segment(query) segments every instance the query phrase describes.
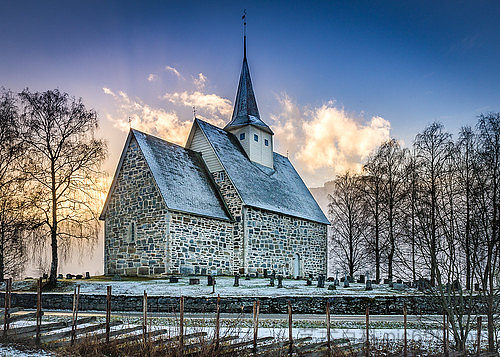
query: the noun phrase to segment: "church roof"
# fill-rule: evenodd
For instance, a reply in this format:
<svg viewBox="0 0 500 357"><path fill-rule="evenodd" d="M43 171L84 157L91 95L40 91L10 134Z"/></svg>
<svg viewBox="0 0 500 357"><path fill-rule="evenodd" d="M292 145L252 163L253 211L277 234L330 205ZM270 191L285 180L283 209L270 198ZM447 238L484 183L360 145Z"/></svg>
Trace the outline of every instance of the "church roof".
<svg viewBox="0 0 500 357"><path fill-rule="evenodd" d="M238 88L235 104L231 121L226 125L225 130L236 128L246 125L254 125L267 132L273 134L272 130L261 120L252 86L249 69L246 57L246 54L244 57Z"/></svg>
<svg viewBox="0 0 500 357"><path fill-rule="evenodd" d="M195 121L203 131L214 149L220 161L239 194L245 205L280 213L324 224L330 224L311 194L289 160L285 157L277 153L273 153L274 157L274 170L250 161L240 143L234 135L197 118Z"/></svg>
<svg viewBox="0 0 500 357"><path fill-rule="evenodd" d="M105 211L127 149L132 136L136 139L161 194L168 209L183 212L225 220L231 220L231 217L213 179L207 170L201 154L131 128L118 168L101 216L102 219Z"/></svg>

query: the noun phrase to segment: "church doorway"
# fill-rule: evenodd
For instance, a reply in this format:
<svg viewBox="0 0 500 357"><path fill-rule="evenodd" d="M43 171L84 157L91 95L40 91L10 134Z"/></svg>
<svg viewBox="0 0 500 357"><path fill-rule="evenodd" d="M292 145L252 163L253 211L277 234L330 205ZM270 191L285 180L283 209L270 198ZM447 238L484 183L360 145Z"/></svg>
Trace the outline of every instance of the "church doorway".
<svg viewBox="0 0 500 357"><path fill-rule="evenodd" d="M296 278L302 275L301 268L300 254L296 253L293 258L293 277Z"/></svg>

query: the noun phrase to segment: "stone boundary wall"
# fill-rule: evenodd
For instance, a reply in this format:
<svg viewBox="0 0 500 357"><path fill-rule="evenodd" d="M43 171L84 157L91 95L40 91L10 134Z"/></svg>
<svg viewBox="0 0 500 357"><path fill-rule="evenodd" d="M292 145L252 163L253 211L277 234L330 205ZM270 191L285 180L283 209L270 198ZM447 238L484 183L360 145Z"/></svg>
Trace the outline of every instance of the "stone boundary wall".
<svg viewBox="0 0 500 357"><path fill-rule="evenodd" d="M265 313L287 313L287 304L290 299L294 314L324 314L327 300L330 300L331 314L364 315L368 304L371 314L376 315L384 314L389 315L401 315L404 303L406 302L408 313L412 315L425 314L442 314L438 298L430 296L400 296L360 297L334 296L330 297L314 296L302 296L298 297L221 297L221 313L251 313L255 299L260 299L260 312ZM72 310L73 294L55 293L42 293L42 308L48 310ZM153 312L178 312L179 306L179 297L148 296L148 311ZM206 312L215 313L216 297L185 297L185 312L201 313ZM134 296L118 295L112 297L112 311L142 311L143 296ZM106 296L80 294L80 311L105 311L106 305ZM36 305L36 293L19 293L13 292L11 299L12 306L33 309ZM477 310L483 314L486 310L486 304L479 304ZM4 294L0 298L0 306L3 306ZM478 296L475 302L481 302Z"/></svg>

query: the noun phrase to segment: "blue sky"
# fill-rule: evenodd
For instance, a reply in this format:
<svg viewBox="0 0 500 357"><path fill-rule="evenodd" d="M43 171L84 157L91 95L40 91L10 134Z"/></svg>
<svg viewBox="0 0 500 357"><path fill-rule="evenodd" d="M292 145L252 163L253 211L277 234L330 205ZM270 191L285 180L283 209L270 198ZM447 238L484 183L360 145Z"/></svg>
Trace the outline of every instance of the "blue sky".
<svg viewBox="0 0 500 357"><path fill-rule="evenodd" d="M201 116L217 124L229 121L228 107L235 97L242 56L242 37L241 14L246 7L248 23L248 54L251 74L262 119L276 128L276 149L284 154L289 150L291 159L310 186L319 185L343 168L360 163L376 140L391 136L410 142L416 133L432 121L440 121L453 133L461 126L474 123L479 112L500 111L500 3L495 1L327 1L318 2L252 1L203 2L93 1L2 1L0 15L1 50L0 59L0 85L15 91L28 87L33 90L60 89L83 99L88 106L96 109L101 117L101 134L110 141L110 158L105 168L113 172L125 139L124 122L132 115L134 126L154 132L173 141L183 142L188 122L192 119L191 103L195 103ZM351 138L359 138L369 143L355 150L342 143L342 133L351 130ZM338 130L337 134L323 137L316 142L315 133ZM330 155L320 150L331 143L336 148ZM323 159L310 165L311 153ZM206 81L202 84L195 82L201 72ZM373 118L383 118L384 123L374 122ZM141 119L148 112L152 118Z"/></svg>

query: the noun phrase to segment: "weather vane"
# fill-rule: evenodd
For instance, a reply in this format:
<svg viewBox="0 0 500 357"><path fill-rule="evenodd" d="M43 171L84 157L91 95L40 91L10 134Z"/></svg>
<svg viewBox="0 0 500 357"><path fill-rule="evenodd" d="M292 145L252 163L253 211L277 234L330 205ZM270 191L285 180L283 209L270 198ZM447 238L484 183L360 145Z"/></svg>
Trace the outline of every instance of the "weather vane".
<svg viewBox="0 0 500 357"><path fill-rule="evenodd" d="M247 26L246 19L246 9L244 9L242 17L244 28L244 36L246 36L246 24Z"/></svg>
<svg viewBox="0 0 500 357"><path fill-rule="evenodd" d="M195 120L196 118L196 108L197 107L193 106L193 116Z"/></svg>
<svg viewBox="0 0 500 357"><path fill-rule="evenodd" d="M131 116L128 117L129 128L131 129L131 123L132 119L131 121Z"/></svg>

